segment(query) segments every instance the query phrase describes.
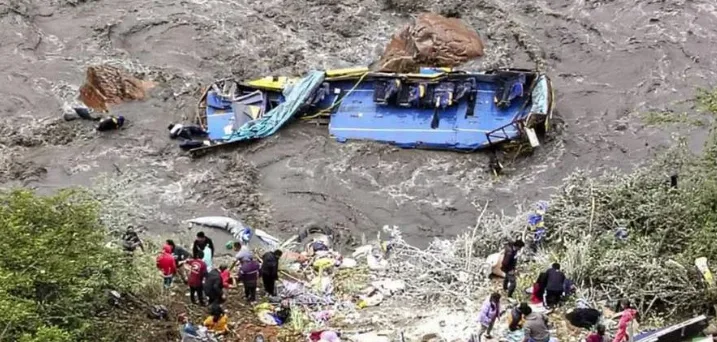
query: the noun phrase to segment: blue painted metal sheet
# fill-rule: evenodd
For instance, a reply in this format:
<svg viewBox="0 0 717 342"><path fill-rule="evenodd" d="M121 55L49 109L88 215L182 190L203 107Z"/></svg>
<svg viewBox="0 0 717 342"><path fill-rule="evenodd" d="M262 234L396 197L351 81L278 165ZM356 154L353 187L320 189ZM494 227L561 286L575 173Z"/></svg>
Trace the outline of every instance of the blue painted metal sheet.
<svg viewBox="0 0 717 342"><path fill-rule="evenodd" d="M216 96L212 91L207 94L207 104L206 113L207 129L210 139L225 143L263 138L272 135L292 118L323 81L325 73L317 71L313 71L300 80L289 89L285 90L286 95L285 101L258 119L247 122L238 129L234 129L234 115L229 102L229 109L218 109L214 107L226 107L228 103L217 101Z"/></svg>
<svg viewBox="0 0 717 342"><path fill-rule="evenodd" d="M497 85L489 82L478 82L473 115L467 116L469 103L465 99L452 106L438 110L439 127L431 128L434 109L412 108L376 104L373 99L373 82L367 82L345 96L336 112L332 113L329 128L331 135L341 142L352 140L369 140L390 143L404 148L423 147L428 148L469 150L479 148L488 144L487 133L509 124L522 115L521 110L526 111L524 104L529 98L523 97L513 100L508 108L500 109L493 103ZM520 132L513 126L506 128L507 139L519 138Z"/></svg>

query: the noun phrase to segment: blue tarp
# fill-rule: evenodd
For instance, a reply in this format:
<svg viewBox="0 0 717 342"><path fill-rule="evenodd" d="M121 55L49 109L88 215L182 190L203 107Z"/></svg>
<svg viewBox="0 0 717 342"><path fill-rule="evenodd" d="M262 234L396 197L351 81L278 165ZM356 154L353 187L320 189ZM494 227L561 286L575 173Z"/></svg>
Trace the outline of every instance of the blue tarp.
<svg viewBox="0 0 717 342"><path fill-rule="evenodd" d="M223 136L221 140L225 142L231 142L263 138L273 135L275 133L297 113L302 106L324 80L326 73L319 71L313 71L289 88L285 89L285 101L267 113L261 118L248 122L236 130Z"/></svg>

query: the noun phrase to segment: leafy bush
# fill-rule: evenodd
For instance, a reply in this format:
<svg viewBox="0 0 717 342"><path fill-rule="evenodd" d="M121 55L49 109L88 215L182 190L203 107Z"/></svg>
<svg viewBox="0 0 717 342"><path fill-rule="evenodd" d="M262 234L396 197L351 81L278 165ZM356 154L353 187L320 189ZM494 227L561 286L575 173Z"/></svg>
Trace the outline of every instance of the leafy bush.
<svg viewBox="0 0 717 342"><path fill-rule="evenodd" d="M98 219L98 206L86 193L78 191L62 191L54 196L42 197L25 190L0 193L0 233L3 237L0 241L0 340L31 342L47 341L54 342L91 340L111 340L109 329L103 329L103 322L99 319L107 309L107 289L126 289L133 284L133 262L124 258L121 250L105 247L106 231Z"/></svg>

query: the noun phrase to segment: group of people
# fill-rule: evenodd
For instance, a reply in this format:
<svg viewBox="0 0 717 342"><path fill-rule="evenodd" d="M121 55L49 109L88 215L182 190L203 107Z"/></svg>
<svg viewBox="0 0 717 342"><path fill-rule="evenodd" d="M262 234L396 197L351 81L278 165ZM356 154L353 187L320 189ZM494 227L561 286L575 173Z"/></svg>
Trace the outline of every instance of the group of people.
<svg viewBox="0 0 717 342"><path fill-rule="evenodd" d="M226 290L235 286L234 279L238 279L244 287L244 298L250 303L255 303L258 284L260 277L266 293L271 296L276 296L276 284L279 274L279 260L282 255L282 250L266 252L262 257L261 263L256 259L248 245L238 242L234 242L231 247L236 253L232 266L222 265L217 268L212 266L215 250L215 243L202 232L198 232L192 246L191 253L168 239L156 261L166 289L171 288L175 277L179 276L189 287L190 299L192 303L210 307L210 316L204 321L204 325L212 332L216 334L223 334L227 332L227 317L220 305L226 300ZM231 272L238 266L236 277L232 277Z"/></svg>
<svg viewBox="0 0 717 342"><path fill-rule="evenodd" d="M524 334L522 342L546 342L550 341L550 331L548 318L545 313L534 311L528 303L524 302L511 309L508 318L508 330L512 332L522 329ZM490 334L496 321L501 315L500 294L496 292L491 294L483 304L480 312L478 321L480 325L477 338L472 338L476 342L480 342L483 335L487 338L492 338ZM631 323L638 317L638 313L627 299L619 302L620 316L616 333L611 342L627 342L633 332L629 330ZM607 337L605 326L597 323L595 331L586 338L586 342L607 342L611 340Z"/></svg>
<svg viewBox="0 0 717 342"><path fill-rule="evenodd" d="M534 312L530 306L526 303L522 303L510 311L508 328L512 332L523 328L524 334L523 342L548 342L550 338L548 319L544 313ZM486 300L483 305L480 312L479 321L480 326L477 338L473 338L476 342L480 342L483 334L485 333L486 338L492 338L490 334L494 326L495 322L501 315L500 294L496 292L491 294Z"/></svg>
<svg viewBox="0 0 717 342"><path fill-rule="evenodd" d="M541 304L547 309L552 309L560 305L566 295L574 290L573 284L562 271L560 263L553 263L550 268L540 273L532 288L531 299L532 304ZM548 342L550 338L547 315L534 311L528 303L523 302L512 309L508 318L510 332L523 328L524 334L523 342ZM516 271L519 253L526 243L519 239L510 242L504 247L500 269L504 273L503 288L509 299L513 296L516 286ZM483 334L489 339L495 322L501 316L500 293L491 294L482 305L478 321L480 325L476 342L480 341ZM629 326L638 317L637 312L627 300L622 300L620 304L621 313L616 334L612 342L624 342L628 340ZM607 342L604 325L597 324L595 331L587 338L586 342Z"/></svg>
<svg viewBox="0 0 717 342"><path fill-rule="evenodd" d="M552 308L558 305L562 300L564 294L569 293L572 289L572 284L561 270L559 263L553 263L550 268L540 274L533 286L531 300L534 303L543 303L547 308ZM522 240L516 240L506 244L503 252L503 256L500 269L504 273L503 284L503 289L506 293L508 298L512 298L516 287L516 271L518 255L525 244Z"/></svg>

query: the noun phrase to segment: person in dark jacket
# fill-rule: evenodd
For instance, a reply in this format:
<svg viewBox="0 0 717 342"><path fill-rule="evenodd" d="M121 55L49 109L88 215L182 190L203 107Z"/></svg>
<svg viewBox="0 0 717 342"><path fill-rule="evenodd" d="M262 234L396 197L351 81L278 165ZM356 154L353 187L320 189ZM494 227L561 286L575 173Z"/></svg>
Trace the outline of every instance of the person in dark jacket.
<svg viewBox="0 0 717 342"><path fill-rule="evenodd" d="M512 309L509 318L509 325L508 327L511 332L521 329L523 325L524 321L524 316L531 313L532 311L531 307L525 302L521 302L520 305Z"/></svg>
<svg viewBox="0 0 717 342"><path fill-rule="evenodd" d="M172 139L181 138L189 140L192 140L193 137L205 137L209 134L199 126L191 125L173 124L173 123L168 126L168 130L170 131L170 138Z"/></svg>
<svg viewBox="0 0 717 342"><path fill-rule="evenodd" d="M180 246L177 246L173 240L169 239L165 241L172 249L172 253L175 260L179 275L183 282L187 283L187 271L184 265L192 256L187 250Z"/></svg>
<svg viewBox="0 0 717 342"><path fill-rule="evenodd" d="M197 254L198 250L203 252L207 245L211 250L211 258L214 258L215 248L212 239L206 237L204 232L201 231L196 234L196 238L193 244L192 249L192 255Z"/></svg>
<svg viewBox="0 0 717 342"><path fill-rule="evenodd" d="M246 261L242 262L240 267L239 278L242 282L245 290L245 298L249 303L256 302L256 290L261 267L257 261L253 257L249 257Z"/></svg>
<svg viewBox="0 0 717 342"><path fill-rule="evenodd" d="M261 273L263 286L267 294L271 296L276 296L275 283L278 279L279 269L279 260L282 255L282 250L276 250L265 253L262 257Z"/></svg>
<svg viewBox="0 0 717 342"><path fill-rule="evenodd" d="M515 290L516 284L516 278L515 271L517 264L517 255L521 248L525 246L524 242L519 239L510 243L505 246L501 269L505 274L503 282L503 290L507 292L507 297L510 298Z"/></svg>
<svg viewBox="0 0 717 342"><path fill-rule="evenodd" d="M126 119L122 116L114 117L116 116L110 116L101 120L100 120L97 127L97 131L105 131L116 130L122 127Z"/></svg>
<svg viewBox="0 0 717 342"><path fill-rule="evenodd" d="M214 268L208 273L204 283L204 291L210 305L215 304L219 305L222 301L223 293L223 284L221 274L219 268Z"/></svg>
<svg viewBox="0 0 717 342"><path fill-rule="evenodd" d="M558 304L561 300L564 289L564 285L566 277L560 269L560 264L554 263L551 268L546 271L546 283L545 287L546 299L546 306L551 308Z"/></svg>

